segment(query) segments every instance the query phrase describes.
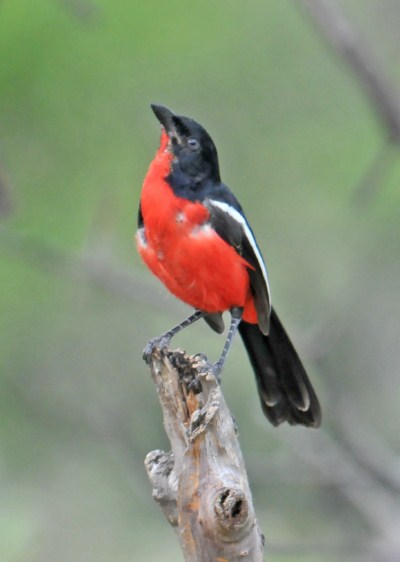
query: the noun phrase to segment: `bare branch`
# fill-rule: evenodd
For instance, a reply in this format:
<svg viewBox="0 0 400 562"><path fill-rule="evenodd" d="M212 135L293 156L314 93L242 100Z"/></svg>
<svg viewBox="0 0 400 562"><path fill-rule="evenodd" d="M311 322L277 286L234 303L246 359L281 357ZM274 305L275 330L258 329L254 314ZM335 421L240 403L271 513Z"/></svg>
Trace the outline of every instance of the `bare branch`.
<svg viewBox="0 0 400 562"><path fill-rule="evenodd" d="M144 303L159 310L176 310L176 302L164 299L154 289L147 279L142 281L132 268L127 267L119 263L112 262L100 255L77 254L59 249L40 239L16 232L8 228L0 228L0 250L12 259L37 268L49 274L91 284L96 287L107 292L132 301ZM174 302L174 307L170 303Z"/></svg>
<svg viewBox="0 0 400 562"><path fill-rule="evenodd" d="M5 174L3 169L0 166L0 219L8 216L12 211L13 207L11 199L9 183L8 179Z"/></svg>
<svg viewBox="0 0 400 562"><path fill-rule="evenodd" d="M339 428L340 441L352 455L357 462L364 468L369 471L370 475L376 479L378 483L383 484L391 494L398 494L400 499L400 477L399 468L400 458L385 443L383 438L377 435L359 414L351 400L342 396L335 401L336 405L337 413L335 417L335 426Z"/></svg>
<svg viewBox="0 0 400 562"><path fill-rule="evenodd" d="M352 198L355 204L365 204L369 202L377 192L380 186L387 180L394 165L399 157L398 145L387 139L382 145L375 155L371 163L363 174L359 182L355 187Z"/></svg>
<svg viewBox="0 0 400 562"><path fill-rule="evenodd" d="M301 0L301 3L315 24L318 30L330 45L344 60L351 68L363 87L363 91L368 97L373 108L377 113L388 132L391 142L398 144L400 140L400 105L398 93L381 70L380 66L368 48L366 44L334 3L329 0Z"/></svg>
<svg viewBox="0 0 400 562"><path fill-rule="evenodd" d="M165 428L172 447L172 455L157 451L150 452L145 462L149 477L153 487L153 495L161 506L170 524L175 528L186 560L192 562L237 562L247 560L255 562L262 561L263 541L255 517L251 494L234 424L217 381L204 360L199 357L189 357L182 351L175 351L154 349L149 361L152 375L163 411Z"/></svg>
<svg viewBox="0 0 400 562"><path fill-rule="evenodd" d="M99 6L91 0L59 0L62 5L72 14L78 19L87 22L93 20L94 17L98 15Z"/></svg>
<svg viewBox="0 0 400 562"><path fill-rule="evenodd" d="M303 432L294 439L288 437L292 449L303 461L316 470L320 478L325 478L327 484L336 488L360 513L376 534L374 545L375 549L390 552L395 551L400 553L400 541L398 531L400 523L400 507L398 499L380 483L372 477L370 473L357 463L353 457L352 453L343 448L340 443L325 432L321 430L311 436Z"/></svg>

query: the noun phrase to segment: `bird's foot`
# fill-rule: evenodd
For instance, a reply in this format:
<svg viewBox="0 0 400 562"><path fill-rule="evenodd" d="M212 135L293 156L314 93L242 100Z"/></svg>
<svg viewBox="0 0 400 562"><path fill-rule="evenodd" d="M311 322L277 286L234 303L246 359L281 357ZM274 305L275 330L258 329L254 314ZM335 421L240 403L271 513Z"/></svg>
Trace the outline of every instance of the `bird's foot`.
<svg viewBox="0 0 400 562"><path fill-rule="evenodd" d="M207 356L203 353L199 352L194 355L193 358L200 362L206 364L204 365L209 365L209 362Z"/></svg>
<svg viewBox="0 0 400 562"><path fill-rule="evenodd" d="M194 358L199 360L202 364L202 371L207 372L212 372L219 385L221 382L221 373L223 368L223 364L219 361L214 363L210 362L205 354L201 353L194 354Z"/></svg>
<svg viewBox="0 0 400 562"><path fill-rule="evenodd" d="M223 367L223 364L220 363L220 361L216 361L218 362L212 363L210 365L210 369L218 383L219 384L221 384L221 375Z"/></svg>
<svg viewBox="0 0 400 562"><path fill-rule="evenodd" d="M161 349L168 347L170 342L170 338L164 335L150 339L143 350L143 358L148 364L151 355L156 348Z"/></svg>

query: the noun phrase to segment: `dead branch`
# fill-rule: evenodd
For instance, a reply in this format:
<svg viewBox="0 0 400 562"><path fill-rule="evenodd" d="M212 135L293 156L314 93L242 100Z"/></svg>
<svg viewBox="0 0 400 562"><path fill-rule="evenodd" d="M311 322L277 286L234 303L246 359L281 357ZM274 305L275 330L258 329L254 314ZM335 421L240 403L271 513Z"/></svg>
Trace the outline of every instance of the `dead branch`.
<svg viewBox="0 0 400 562"><path fill-rule="evenodd" d="M148 360L163 412L165 429L171 444L172 452L152 451L146 457L145 464L153 489L153 496L160 505L169 522L175 530L186 561L195 562L230 562L249 561L258 562L263 560L263 540L256 520L246 473L234 423L218 384L206 361L199 356L189 357L185 352L155 349Z"/></svg>
<svg viewBox="0 0 400 562"><path fill-rule="evenodd" d="M390 562L399 560L400 544L398 531L400 522L400 512L398 498L375 479L364 467L357 463L351 450L347 450L335 439L325 432L320 430L311 441L306 431L294 439L288 435L287 440L295 454L318 473L320 478L325 478L327 484L337 489L359 512L374 531L374 535L371 539L371 552L379 553L373 556L372 560L386 560ZM392 557L392 553L396 553L396 557Z"/></svg>
<svg viewBox="0 0 400 562"><path fill-rule="evenodd" d="M371 163L364 172L354 188L353 201L356 205L369 203L371 199L375 196L379 187L387 183L395 164L399 157L399 148L398 143L394 143L391 139L385 139L381 146L377 151Z"/></svg>
<svg viewBox="0 0 400 562"><path fill-rule="evenodd" d="M363 87L363 91L368 97L374 110L376 111L387 130L391 141L395 143L400 143L400 103L398 94L381 70L380 66L366 44L334 2L330 0L301 0L301 3L307 11L318 30L331 47L335 50L352 69L356 77Z"/></svg>
<svg viewBox="0 0 400 562"><path fill-rule="evenodd" d="M0 227L0 254L4 254L9 259L28 265L46 273L63 279L67 278L74 281L86 283L115 296L134 302L140 302L163 311L171 311L176 309L176 303L167 300L151 286L148 280L141 279L135 270L111 259L106 253L96 252L73 253L54 246L43 240L7 227Z"/></svg>
<svg viewBox="0 0 400 562"><path fill-rule="evenodd" d="M386 444L386 440L382 436L377 434L372 427L368 424L349 397L342 396L336 400L337 413L334 424L338 431L335 431L336 438L347 451L350 451L352 456L357 463L369 472L369 473L380 485L384 485L388 492L393 495L396 495L400 501L400 487L399 456Z"/></svg>
<svg viewBox="0 0 400 562"><path fill-rule="evenodd" d="M6 175L2 167L0 165L0 219L6 218L12 213L13 207L10 192L11 192L9 179Z"/></svg>
<svg viewBox="0 0 400 562"><path fill-rule="evenodd" d="M91 0L59 0L64 8L76 18L84 22L85 23L93 20L98 15L100 8L96 3Z"/></svg>
<svg viewBox="0 0 400 562"><path fill-rule="evenodd" d="M371 106L379 118L386 131L386 137L382 146L378 149L373 161L356 186L353 197L355 204L368 203L385 181L399 156L400 136L400 94L382 70L380 65L367 43L338 7L336 3L330 0L301 0L300 3L311 19L321 36L352 70L355 77L361 85L363 94L368 98Z"/></svg>

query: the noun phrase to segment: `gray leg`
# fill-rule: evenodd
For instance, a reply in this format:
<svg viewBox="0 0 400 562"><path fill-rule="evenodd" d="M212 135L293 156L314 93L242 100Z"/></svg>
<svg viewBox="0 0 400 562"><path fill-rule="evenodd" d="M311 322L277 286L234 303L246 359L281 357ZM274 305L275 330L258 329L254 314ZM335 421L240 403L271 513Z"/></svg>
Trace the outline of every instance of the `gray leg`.
<svg viewBox="0 0 400 562"><path fill-rule="evenodd" d="M165 347L169 345L170 341L174 336L187 327L198 320L206 315L206 312L197 310L182 322L160 336L156 337L152 339L147 343L143 352L143 358L147 361L148 356L149 356L155 347Z"/></svg>
<svg viewBox="0 0 400 562"><path fill-rule="evenodd" d="M235 335L241 320L243 312L243 308L236 307L231 309L231 322L229 330L222 353L220 357L213 367L213 372L219 383L221 379L220 375L224 366L226 358L230 349Z"/></svg>

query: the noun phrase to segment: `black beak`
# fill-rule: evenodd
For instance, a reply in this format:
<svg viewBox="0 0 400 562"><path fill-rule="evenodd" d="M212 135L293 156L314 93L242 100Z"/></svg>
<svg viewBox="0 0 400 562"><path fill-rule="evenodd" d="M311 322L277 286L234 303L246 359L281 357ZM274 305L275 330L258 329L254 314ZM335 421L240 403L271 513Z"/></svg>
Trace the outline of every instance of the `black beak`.
<svg viewBox="0 0 400 562"><path fill-rule="evenodd" d="M174 113L164 106L161 105L151 104L151 107L155 115L160 123L164 128L169 136L173 135L177 136L176 124L174 120L176 117Z"/></svg>

